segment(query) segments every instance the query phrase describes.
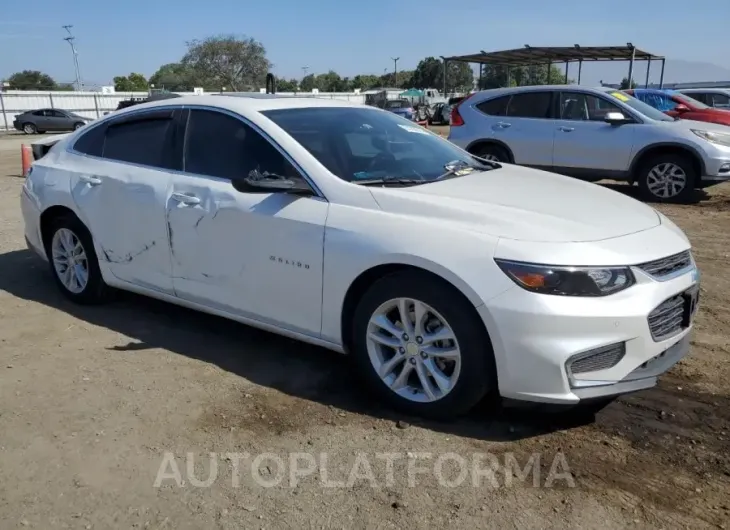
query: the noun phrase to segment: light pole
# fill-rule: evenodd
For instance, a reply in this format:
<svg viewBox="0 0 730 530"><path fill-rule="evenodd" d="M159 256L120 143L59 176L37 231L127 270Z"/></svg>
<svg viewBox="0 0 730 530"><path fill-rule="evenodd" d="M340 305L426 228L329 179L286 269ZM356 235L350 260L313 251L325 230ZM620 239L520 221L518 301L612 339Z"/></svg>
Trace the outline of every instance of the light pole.
<svg viewBox="0 0 730 530"><path fill-rule="evenodd" d="M78 60L78 54L76 50L74 42L75 38L71 32L72 25L64 25L63 28L67 31L69 36L63 39L68 42L71 48L73 57L75 73L76 85L76 90L81 91L82 89L82 84L79 65Z"/></svg>
<svg viewBox="0 0 730 530"><path fill-rule="evenodd" d="M391 58L394 62L394 85L397 89L397 63L400 58L401 57L397 57L395 58Z"/></svg>

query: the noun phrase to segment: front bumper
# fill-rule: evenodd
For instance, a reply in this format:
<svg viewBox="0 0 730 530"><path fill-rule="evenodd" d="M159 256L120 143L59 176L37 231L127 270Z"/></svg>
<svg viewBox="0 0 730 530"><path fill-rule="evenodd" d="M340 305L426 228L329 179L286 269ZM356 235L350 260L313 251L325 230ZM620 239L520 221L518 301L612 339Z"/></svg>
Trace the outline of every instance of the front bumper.
<svg viewBox="0 0 730 530"><path fill-rule="evenodd" d="M20 123L16 120L14 120L13 123L14 128L19 131L22 131L22 127Z"/></svg>
<svg viewBox="0 0 730 530"><path fill-rule="evenodd" d="M710 154L704 158L704 170L701 179L704 182L721 182L730 180L730 147L713 145Z"/></svg>
<svg viewBox="0 0 730 530"><path fill-rule="evenodd" d="M600 298L565 297L535 294L516 286L494 298L478 309L489 331L496 360L500 394L507 399L566 405L633 392L654 386L659 376L668 370L688 353L693 318L696 313L672 335L660 340L653 339L648 320L649 314L668 299L697 287L699 280L695 266L662 282L657 280L637 268L633 268L638 283L623 292ZM610 367L574 374L568 368L569 361L594 350L622 343L624 355Z"/></svg>

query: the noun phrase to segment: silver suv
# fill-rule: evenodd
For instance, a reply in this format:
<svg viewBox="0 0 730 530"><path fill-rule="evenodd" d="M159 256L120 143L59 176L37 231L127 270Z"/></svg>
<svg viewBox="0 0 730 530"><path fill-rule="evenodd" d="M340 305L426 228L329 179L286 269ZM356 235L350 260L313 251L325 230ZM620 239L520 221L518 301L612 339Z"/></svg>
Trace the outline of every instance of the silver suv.
<svg viewBox="0 0 730 530"><path fill-rule="evenodd" d="M689 202L694 194L694 189L730 179L730 127L688 120L677 120L618 90L567 85L493 89L472 94L452 109L450 140L471 153L487 159L539 168L591 181L606 179L623 180L638 184L645 199L663 202Z"/></svg>

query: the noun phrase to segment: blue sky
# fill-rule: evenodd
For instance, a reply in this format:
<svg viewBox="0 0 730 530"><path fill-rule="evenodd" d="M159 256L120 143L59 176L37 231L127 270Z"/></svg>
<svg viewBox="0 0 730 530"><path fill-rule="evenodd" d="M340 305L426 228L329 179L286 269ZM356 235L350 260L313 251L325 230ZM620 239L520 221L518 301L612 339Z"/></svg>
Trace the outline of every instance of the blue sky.
<svg viewBox="0 0 730 530"><path fill-rule="evenodd" d="M707 62L730 68L730 56L724 43L730 19L730 0L707 0L699 4L666 0L640 0L617 2L582 0L525 0L509 2L489 2L485 0L368 0L357 2L342 0L210 0L206 1L138 0L107 1L101 0L35 0L31 2L7 1L0 11L0 79L22 69L39 69L61 82L73 81L73 63L62 25L73 23L83 81L107 85L115 75L139 72L149 76L162 64L179 60L184 53L186 40L217 34L245 34L264 43L277 76L302 77L302 66L309 66L309 73L327 72L330 68L348 77L358 73L382 74L385 69L392 69L391 57L400 56L399 69L411 69L425 56L453 55L518 47L527 43L534 46L607 45L630 42L648 51L671 58ZM591 76L592 66L584 68L584 77Z"/></svg>

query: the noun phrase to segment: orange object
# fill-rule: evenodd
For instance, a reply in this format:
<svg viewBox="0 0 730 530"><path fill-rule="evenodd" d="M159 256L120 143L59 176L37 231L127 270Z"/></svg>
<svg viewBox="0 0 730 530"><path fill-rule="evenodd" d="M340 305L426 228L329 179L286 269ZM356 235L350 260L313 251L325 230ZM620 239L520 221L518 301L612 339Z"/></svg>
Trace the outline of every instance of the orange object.
<svg viewBox="0 0 730 530"><path fill-rule="evenodd" d="M21 151L22 173L23 177L27 177L28 173L33 161L32 149L30 145L22 144L21 147Z"/></svg>

